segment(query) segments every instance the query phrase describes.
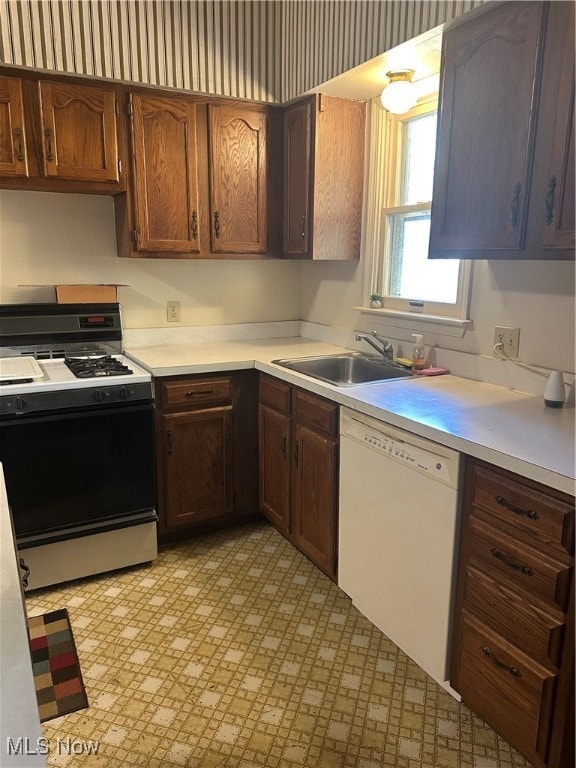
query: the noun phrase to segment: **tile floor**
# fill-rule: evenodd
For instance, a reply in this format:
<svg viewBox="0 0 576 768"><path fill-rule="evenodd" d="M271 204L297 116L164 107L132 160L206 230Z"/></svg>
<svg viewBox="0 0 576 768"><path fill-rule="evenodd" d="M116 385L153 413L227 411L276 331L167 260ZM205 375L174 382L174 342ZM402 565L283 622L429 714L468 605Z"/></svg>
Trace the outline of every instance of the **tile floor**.
<svg viewBox="0 0 576 768"><path fill-rule="evenodd" d="M353 607L347 596L266 523L260 523L163 548L155 563L34 593L27 600L30 616L65 606L69 611L90 704L88 709L44 723L43 730L50 743L49 765L89 768L114 768L123 766L217 768L379 768L519 768L529 765L476 716L449 696ZM100 741L97 754L86 754L85 741Z"/></svg>

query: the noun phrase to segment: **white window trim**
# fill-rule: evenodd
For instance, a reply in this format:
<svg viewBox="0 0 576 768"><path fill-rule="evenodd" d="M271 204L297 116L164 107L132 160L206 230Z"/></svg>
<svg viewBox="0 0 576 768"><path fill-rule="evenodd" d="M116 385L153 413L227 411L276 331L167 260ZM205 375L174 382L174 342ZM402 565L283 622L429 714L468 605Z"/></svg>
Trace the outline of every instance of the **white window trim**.
<svg viewBox="0 0 576 768"><path fill-rule="evenodd" d="M398 186L401 164L395 161L401 140L401 124L403 120L428 112L438 104L436 98L423 101L399 120L382 109L375 99L368 103L369 130L368 137L366 201L364 223L367 233L364 252L366 262L364 278L364 292L366 303L370 294L383 292L385 265L385 250L382 246L388 228L386 216L389 212L401 212L407 210L427 210L429 203L407 206L390 205L393 192ZM469 260L461 260L458 291L461 300L456 306L423 301L421 306L406 307L406 300L386 297L383 309L375 309L365 306L354 308L368 314L381 316L410 329L413 322L435 324L440 332L461 336L472 322L468 317L468 313L471 290L473 262Z"/></svg>

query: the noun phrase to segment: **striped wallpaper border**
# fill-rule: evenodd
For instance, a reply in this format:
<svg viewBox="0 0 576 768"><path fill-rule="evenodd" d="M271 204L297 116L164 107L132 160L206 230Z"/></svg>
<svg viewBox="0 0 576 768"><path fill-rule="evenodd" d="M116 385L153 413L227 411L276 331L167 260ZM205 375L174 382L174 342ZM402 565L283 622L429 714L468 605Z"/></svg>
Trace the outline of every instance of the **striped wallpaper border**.
<svg viewBox="0 0 576 768"><path fill-rule="evenodd" d="M0 60L3 64L170 87L199 92L271 102L284 102L484 2L477 0L0 0Z"/></svg>

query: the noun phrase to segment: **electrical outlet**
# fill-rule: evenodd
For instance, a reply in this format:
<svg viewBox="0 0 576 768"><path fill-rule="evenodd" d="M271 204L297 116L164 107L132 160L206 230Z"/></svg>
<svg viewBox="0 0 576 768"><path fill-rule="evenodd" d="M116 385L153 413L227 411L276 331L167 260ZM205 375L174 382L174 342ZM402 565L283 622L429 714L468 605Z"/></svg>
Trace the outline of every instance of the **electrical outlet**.
<svg viewBox="0 0 576 768"><path fill-rule="evenodd" d="M512 358L517 358L519 353L519 343L520 329L518 328L504 327L496 326L494 330L494 345L503 344L502 351L505 356ZM498 357L498 352L494 350L494 355Z"/></svg>
<svg viewBox="0 0 576 768"><path fill-rule="evenodd" d="M166 301L167 322L176 322L180 321L180 301Z"/></svg>

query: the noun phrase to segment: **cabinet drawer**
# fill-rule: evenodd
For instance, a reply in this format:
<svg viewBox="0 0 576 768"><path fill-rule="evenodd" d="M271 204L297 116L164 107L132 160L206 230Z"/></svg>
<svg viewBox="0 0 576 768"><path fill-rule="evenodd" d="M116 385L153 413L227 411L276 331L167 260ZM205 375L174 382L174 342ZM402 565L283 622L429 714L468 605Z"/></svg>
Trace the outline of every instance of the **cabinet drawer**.
<svg viewBox="0 0 576 768"><path fill-rule="evenodd" d="M161 400L163 408L168 408L176 406L192 406L228 402L232 400L233 389L231 379L227 377L220 378L192 379L182 381L166 382L161 383Z"/></svg>
<svg viewBox="0 0 576 768"><path fill-rule="evenodd" d="M491 628L515 646L534 658L544 663L551 663L559 667L565 631L565 623L561 618L557 618L546 612L536 608L513 591L473 567L468 567L466 577L466 590L464 596L464 608L481 619L484 624Z"/></svg>
<svg viewBox="0 0 576 768"><path fill-rule="evenodd" d="M284 381L267 376L261 375L259 381L259 402L266 405L284 414L290 414L291 410L291 386Z"/></svg>
<svg viewBox="0 0 576 768"><path fill-rule="evenodd" d="M518 529L531 534L542 542L560 546L570 554L574 552L574 505L552 497L548 488L544 494L536 488L511 478L509 473L502 475L496 471L478 464L473 464L474 488L473 505L488 512L500 520L513 525Z"/></svg>
<svg viewBox="0 0 576 768"><path fill-rule="evenodd" d="M329 437L336 438L338 429L338 405L335 403L322 398L300 389L295 389L293 395L293 412L297 423L307 426L313 430L324 434Z"/></svg>
<svg viewBox="0 0 576 768"><path fill-rule="evenodd" d="M465 613L463 617L461 641L461 654L457 680L452 681L467 706L477 713L500 734L527 757L538 756L544 761L547 757L556 675L532 660L495 633Z"/></svg>
<svg viewBox="0 0 576 768"><path fill-rule="evenodd" d="M470 521L470 559L482 570L507 585L520 587L532 596L537 596L565 611L569 596L571 571L571 567L544 555L528 545L519 541L499 530L491 528L483 521L471 514Z"/></svg>

